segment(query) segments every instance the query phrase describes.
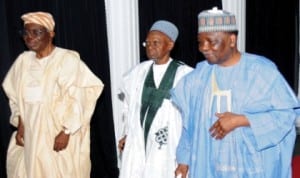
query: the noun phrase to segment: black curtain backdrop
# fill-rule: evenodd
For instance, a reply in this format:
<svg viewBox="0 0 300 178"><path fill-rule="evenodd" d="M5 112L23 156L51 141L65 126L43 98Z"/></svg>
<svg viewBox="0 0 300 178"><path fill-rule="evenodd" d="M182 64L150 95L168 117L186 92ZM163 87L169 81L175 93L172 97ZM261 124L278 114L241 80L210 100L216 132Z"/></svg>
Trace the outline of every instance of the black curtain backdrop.
<svg viewBox="0 0 300 178"><path fill-rule="evenodd" d="M90 68L105 84L105 89L98 101L91 123L91 153L92 167L91 178L117 178L118 174L116 150L111 101L109 63L106 29L105 12L104 1L94 0L37 0L31 1L9 0L1 0L0 3L0 62L0 73L1 83L9 68L17 56L26 48L20 36L18 36L17 31L22 28L23 24L20 17L23 13L31 11L47 11L53 14L56 24L55 30L56 34L54 41L56 45L61 47L75 50L79 52L82 59ZM8 101L1 87L0 94L0 117L0 177L6 178L5 162L8 143L12 132L14 128L10 126L9 121L10 112L9 110Z"/></svg>
<svg viewBox="0 0 300 178"><path fill-rule="evenodd" d="M175 46L171 54L174 59L180 60L193 67L195 67L196 63L204 59L202 55L198 51L197 36L198 24L197 15L203 10L210 9L216 5L220 10L222 8L222 4L221 0L196 0L198 1L190 0L139 0L139 18L140 40L140 53L142 61L147 60L145 50L142 45L143 40L144 41L151 26L156 20L167 20L172 22L178 27L179 31L179 35L175 44Z"/></svg>
<svg viewBox="0 0 300 178"><path fill-rule="evenodd" d="M298 45L299 37L299 0L279 1L271 1L273 2L258 0L251 0L246 2L246 51L266 56L275 62L280 70L297 94L298 82L299 43Z"/></svg>

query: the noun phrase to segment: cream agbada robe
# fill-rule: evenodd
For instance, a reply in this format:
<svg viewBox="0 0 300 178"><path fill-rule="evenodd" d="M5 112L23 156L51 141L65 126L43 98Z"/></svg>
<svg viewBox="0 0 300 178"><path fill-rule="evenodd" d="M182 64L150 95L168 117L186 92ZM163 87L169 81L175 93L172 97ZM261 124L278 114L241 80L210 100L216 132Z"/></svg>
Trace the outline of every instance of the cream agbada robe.
<svg viewBox="0 0 300 178"><path fill-rule="evenodd" d="M18 126L18 115L22 118L25 130L24 135L24 147L16 146L15 133L12 135L7 154L7 170L8 178L89 178L91 166L90 159L90 120L94 110L97 100L101 93L103 88L103 83L88 68L80 59L79 55L74 51L64 49L56 47L51 54L41 60L37 60L34 52L28 51L21 54L17 59L7 74L3 83L3 87L8 97L11 110L11 116L10 121L12 125ZM64 151L57 152L53 150L55 136L63 129L64 126L71 131L69 142L67 147Z"/></svg>
<svg viewBox="0 0 300 178"><path fill-rule="evenodd" d="M148 136L146 150L144 143L144 129L141 127L140 118L141 100L144 82L150 68L154 61L150 60L138 65L124 77L124 79L120 89L123 96L124 96L123 101L124 107L123 114L123 118L125 122L125 135L127 135L125 147L121 156L120 178L174 178L175 176L176 161L175 156L176 149L181 132L181 117L180 113L170 100L164 98L162 105L158 110L151 125ZM180 65L177 69L173 85L173 88L179 80L185 75L193 69L185 65ZM167 138L166 140L162 139L163 137Z"/></svg>

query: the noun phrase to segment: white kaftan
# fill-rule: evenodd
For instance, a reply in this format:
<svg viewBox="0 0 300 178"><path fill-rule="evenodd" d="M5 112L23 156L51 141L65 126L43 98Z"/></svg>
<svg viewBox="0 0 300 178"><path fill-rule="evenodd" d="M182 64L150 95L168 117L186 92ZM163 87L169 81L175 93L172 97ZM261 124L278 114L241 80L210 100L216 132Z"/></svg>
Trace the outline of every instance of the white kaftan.
<svg viewBox="0 0 300 178"><path fill-rule="evenodd" d="M121 161L120 178L170 178L175 176L174 172L177 165L175 158L175 154L181 131L181 118L180 113L168 99L164 99L162 105L158 110L155 116L149 131L147 141L147 147L145 150L144 132L140 122L140 118L141 100L144 83L144 81L153 62L151 59L138 65L125 76L122 85L121 91L124 95L123 102L125 106L123 117L126 123L125 135L127 135L125 147L121 156ZM179 80L186 74L193 69L185 65L180 65L177 70L173 86L174 87ZM159 83L167 68L167 66L162 69L158 66L153 68L155 84L158 88ZM167 141L161 139L163 136L167 136ZM169 60L168 66L169 64L172 59ZM161 77L159 74L156 73L161 73Z"/></svg>
<svg viewBox="0 0 300 178"><path fill-rule="evenodd" d="M24 123L24 147L16 145L15 134L12 135L7 154L7 172L8 178L89 178L91 166L90 159L90 120L94 110L97 100L101 93L103 88L103 84L88 68L81 60L77 52L56 47L49 56L41 59L36 59L36 53L32 51L23 52L17 59L7 74L3 83L3 87L8 97L11 110L11 124L17 127L19 115ZM67 128L71 133L68 145L66 149L58 152L54 151L54 138L62 131L63 127Z"/></svg>

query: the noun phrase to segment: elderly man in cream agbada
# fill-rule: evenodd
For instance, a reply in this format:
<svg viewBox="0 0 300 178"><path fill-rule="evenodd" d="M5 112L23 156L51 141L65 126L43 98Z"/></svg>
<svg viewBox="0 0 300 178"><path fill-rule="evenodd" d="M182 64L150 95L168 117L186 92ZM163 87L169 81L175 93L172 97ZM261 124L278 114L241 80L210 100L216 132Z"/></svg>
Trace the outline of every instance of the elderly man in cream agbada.
<svg viewBox="0 0 300 178"><path fill-rule="evenodd" d="M13 126L17 127L17 131L13 133L9 146L7 154L7 172L8 178L89 178L91 166L90 159L90 120L95 108L96 102L101 93L103 88L103 83L89 69L83 62L77 52L70 50L57 47L53 44L54 32L54 27L55 23L51 14L44 12L30 12L21 17L24 22L24 28L22 31L22 36L25 43L29 50L20 54L8 72L4 80L3 85L4 90L9 100L9 104L11 109L11 116L10 121Z"/></svg>

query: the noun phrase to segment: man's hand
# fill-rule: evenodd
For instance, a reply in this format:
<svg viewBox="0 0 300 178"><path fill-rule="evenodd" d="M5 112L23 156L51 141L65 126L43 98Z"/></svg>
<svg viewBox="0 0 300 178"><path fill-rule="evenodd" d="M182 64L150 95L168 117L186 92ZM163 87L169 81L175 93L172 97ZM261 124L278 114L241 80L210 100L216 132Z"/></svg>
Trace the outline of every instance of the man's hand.
<svg viewBox="0 0 300 178"><path fill-rule="evenodd" d="M69 140L70 135L69 134L65 134L64 131L61 131L55 138L54 144L54 148L53 149L58 152L65 149L67 147Z"/></svg>
<svg viewBox="0 0 300 178"><path fill-rule="evenodd" d="M126 135L121 139L119 140L118 147L119 151L122 152L125 146L126 139Z"/></svg>
<svg viewBox="0 0 300 178"><path fill-rule="evenodd" d="M19 117L18 122L18 124L17 133L15 137L16 139L16 144L20 146L24 146L24 127L21 117Z"/></svg>
<svg viewBox="0 0 300 178"><path fill-rule="evenodd" d="M178 175L179 177L180 178L187 178L188 169L188 165L183 164L179 164L176 169L175 172L175 178L177 178Z"/></svg>
<svg viewBox="0 0 300 178"><path fill-rule="evenodd" d="M217 139L223 139L227 134L233 130L238 127L244 126L248 126L250 125L247 119L244 115L241 115L229 112L226 112L222 113L217 113L215 114L218 119L212 126L209 130L211 134L211 136Z"/></svg>

